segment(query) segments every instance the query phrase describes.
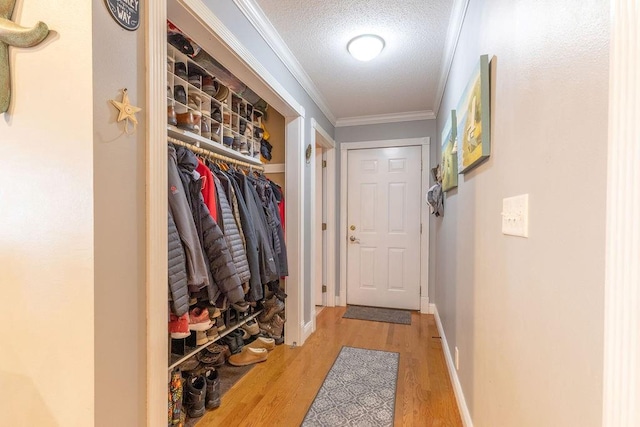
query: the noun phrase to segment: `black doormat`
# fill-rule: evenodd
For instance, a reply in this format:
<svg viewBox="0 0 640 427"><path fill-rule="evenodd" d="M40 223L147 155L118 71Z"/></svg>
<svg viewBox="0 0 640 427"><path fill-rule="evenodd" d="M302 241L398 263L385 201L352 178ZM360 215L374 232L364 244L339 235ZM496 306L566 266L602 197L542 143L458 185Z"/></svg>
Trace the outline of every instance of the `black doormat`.
<svg viewBox="0 0 640 427"><path fill-rule="evenodd" d="M227 364L215 369L217 369L220 380L220 392L222 397L229 390L256 365L255 364L237 367ZM190 418L185 422L185 427L194 427L205 416L197 418ZM221 405L224 405L224 399L221 399Z"/></svg>
<svg viewBox="0 0 640 427"><path fill-rule="evenodd" d="M407 310L402 310L385 308L361 306L349 305L343 317L343 318L363 320L382 322L400 324L411 325L411 312Z"/></svg>

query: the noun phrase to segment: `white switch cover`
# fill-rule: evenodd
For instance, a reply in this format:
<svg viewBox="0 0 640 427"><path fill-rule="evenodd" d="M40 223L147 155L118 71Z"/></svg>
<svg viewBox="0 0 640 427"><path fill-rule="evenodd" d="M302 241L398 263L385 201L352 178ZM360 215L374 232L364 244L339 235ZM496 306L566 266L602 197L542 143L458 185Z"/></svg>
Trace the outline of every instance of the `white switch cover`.
<svg viewBox="0 0 640 427"><path fill-rule="evenodd" d="M502 216L502 234L509 235L524 237L528 237L528 194L526 194L503 199Z"/></svg>

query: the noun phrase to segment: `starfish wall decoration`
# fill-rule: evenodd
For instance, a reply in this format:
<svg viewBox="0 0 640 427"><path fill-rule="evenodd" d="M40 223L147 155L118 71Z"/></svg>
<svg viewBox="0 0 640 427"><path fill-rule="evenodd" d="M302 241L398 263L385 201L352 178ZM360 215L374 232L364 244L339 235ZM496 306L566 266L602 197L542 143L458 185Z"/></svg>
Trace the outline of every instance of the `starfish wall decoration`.
<svg viewBox="0 0 640 427"><path fill-rule="evenodd" d="M9 46L19 47L23 48L36 46L46 38L49 32L47 25L42 22L38 22L33 28L26 28L18 25L11 21L11 17L15 6L16 0L0 0L0 114L5 113L8 109L11 97L10 86L11 88L10 79L9 54L8 50Z"/></svg>
<svg viewBox="0 0 640 427"><path fill-rule="evenodd" d="M119 110L119 114L117 120L117 122L125 121L125 133L130 134L134 133L137 127L138 122L137 120L136 113L140 112L142 109L136 106L131 105L130 102L127 89L124 88L121 102L114 100L110 100L113 106ZM129 125L130 121L134 127L132 131L129 130Z"/></svg>

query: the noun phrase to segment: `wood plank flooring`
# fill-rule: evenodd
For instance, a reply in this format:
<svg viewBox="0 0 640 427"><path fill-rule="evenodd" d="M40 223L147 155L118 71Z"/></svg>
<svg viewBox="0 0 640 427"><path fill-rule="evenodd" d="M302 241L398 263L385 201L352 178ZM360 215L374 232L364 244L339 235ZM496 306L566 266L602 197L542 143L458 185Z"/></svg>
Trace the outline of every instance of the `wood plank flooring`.
<svg viewBox="0 0 640 427"><path fill-rule="evenodd" d="M220 408L210 412L198 423L196 427L233 426L265 426L292 427L300 425L342 346L346 346L400 352L400 360L396 396L394 426L418 426L433 427L462 425L433 316L412 312L412 326L347 319L342 318L346 307L327 308L318 315L316 331L302 347L292 348L285 345L278 346L269 356L269 360L256 366L228 392L224 395Z"/></svg>

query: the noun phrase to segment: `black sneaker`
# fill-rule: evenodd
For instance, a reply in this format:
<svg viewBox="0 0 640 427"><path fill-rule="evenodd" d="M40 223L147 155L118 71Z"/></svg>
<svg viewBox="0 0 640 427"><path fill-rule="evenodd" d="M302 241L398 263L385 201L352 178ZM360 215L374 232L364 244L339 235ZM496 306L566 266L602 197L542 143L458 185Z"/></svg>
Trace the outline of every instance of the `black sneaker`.
<svg viewBox="0 0 640 427"><path fill-rule="evenodd" d="M205 407L208 409L214 409L219 407L221 402L220 395L220 382L219 378L218 373L214 368L205 372L206 386L206 390Z"/></svg>

